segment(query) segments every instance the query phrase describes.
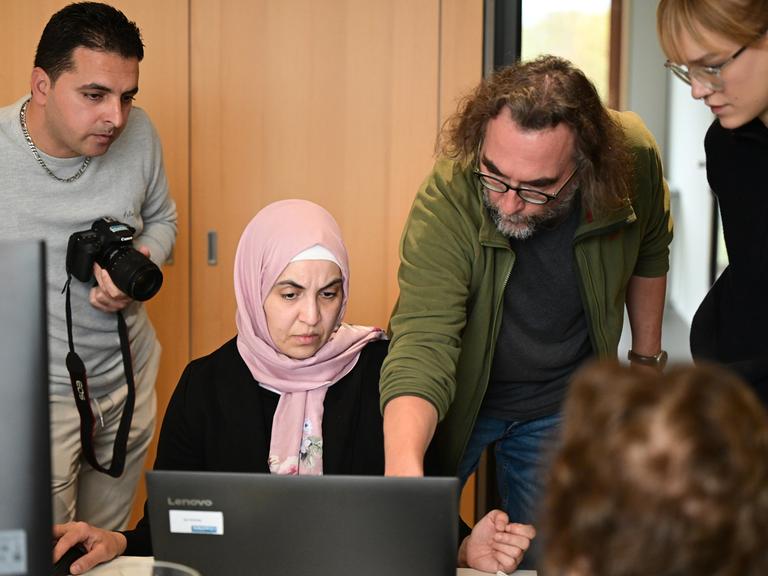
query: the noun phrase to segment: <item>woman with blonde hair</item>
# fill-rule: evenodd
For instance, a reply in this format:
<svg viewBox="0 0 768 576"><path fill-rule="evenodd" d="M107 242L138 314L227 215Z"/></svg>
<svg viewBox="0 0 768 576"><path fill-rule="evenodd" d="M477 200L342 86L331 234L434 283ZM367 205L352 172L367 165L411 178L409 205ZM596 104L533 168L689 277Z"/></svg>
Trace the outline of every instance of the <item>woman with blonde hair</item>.
<svg viewBox="0 0 768 576"><path fill-rule="evenodd" d="M677 77L690 85L693 98L704 102L716 116L705 138L708 181L719 203L729 264L699 307L691 326L691 349L695 359L709 359L729 366L750 382L764 401L768 401L768 252L768 188L765 183L765 163L768 159L768 0L661 0L657 12L657 25L661 46L669 59L666 65Z"/></svg>

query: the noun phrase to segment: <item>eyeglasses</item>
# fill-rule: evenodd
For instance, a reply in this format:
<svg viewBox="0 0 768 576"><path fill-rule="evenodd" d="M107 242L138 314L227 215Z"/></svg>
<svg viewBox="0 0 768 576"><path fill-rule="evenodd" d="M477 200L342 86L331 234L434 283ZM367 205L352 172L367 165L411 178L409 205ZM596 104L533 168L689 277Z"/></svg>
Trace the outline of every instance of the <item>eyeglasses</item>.
<svg viewBox="0 0 768 576"><path fill-rule="evenodd" d="M689 85L691 85L693 78L708 89L715 91L721 91L724 87L724 83L721 76L723 68L732 62L739 56L754 42L760 39L768 30L766 30L755 38L755 40L741 47L723 62L717 65L693 65L689 66L677 64L668 60L665 62L664 66L673 72L677 78Z"/></svg>
<svg viewBox="0 0 768 576"><path fill-rule="evenodd" d="M558 196L568 185L578 171L578 166L568 177L563 185L553 195L542 191L524 187L519 187L512 186L501 180L497 177L483 172L478 169L473 170L473 174L477 177L484 188L497 193L506 193L511 190L516 192L519 198L528 203L539 205L545 204L551 200L555 200Z"/></svg>
<svg viewBox="0 0 768 576"><path fill-rule="evenodd" d="M722 91L724 84L721 75L722 69L728 64L732 62L741 54L745 51L748 45L744 45L721 64L709 66L705 65L695 65L689 66L677 64L667 60L664 66L673 72L675 76L690 86L692 83L692 79L694 79L707 88L714 91Z"/></svg>

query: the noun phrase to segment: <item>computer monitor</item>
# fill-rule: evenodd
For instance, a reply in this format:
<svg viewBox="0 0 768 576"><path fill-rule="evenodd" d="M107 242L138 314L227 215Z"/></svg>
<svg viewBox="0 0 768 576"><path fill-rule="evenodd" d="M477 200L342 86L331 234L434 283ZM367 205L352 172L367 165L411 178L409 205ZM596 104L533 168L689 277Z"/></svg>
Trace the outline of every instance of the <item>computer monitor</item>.
<svg viewBox="0 0 768 576"><path fill-rule="evenodd" d="M19 576L49 575L51 571L52 540L51 531L50 452L45 254L43 241L1 241L0 246L0 574Z"/></svg>

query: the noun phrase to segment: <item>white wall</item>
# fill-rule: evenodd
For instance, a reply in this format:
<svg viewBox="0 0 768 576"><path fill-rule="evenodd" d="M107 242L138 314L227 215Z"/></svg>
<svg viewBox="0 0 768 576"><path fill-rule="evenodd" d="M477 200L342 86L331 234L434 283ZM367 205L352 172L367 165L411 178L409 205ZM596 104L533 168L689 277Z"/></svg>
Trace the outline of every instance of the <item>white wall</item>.
<svg viewBox="0 0 768 576"><path fill-rule="evenodd" d="M666 173L670 187L678 194L673 247L672 274L675 279L670 292L670 301L683 318L690 324L696 310L709 288L709 270L711 243L712 197L706 177L704 146L704 137L713 117L705 104L692 100L689 87L677 80L669 85L668 159Z"/></svg>
<svg viewBox="0 0 768 576"><path fill-rule="evenodd" d="M626 27L623 47L626 52L623 59L623 64L626 68L625 80L626 84L624 97L622 101L624 109L631 110L639 114L655 138L663 155L666 153L667 123L667 86L669 79L667 71L663 66L665 58L660 48L655 31L655 20L656 2L649 0L627 0L623 8L628 12L625 16Z"/></svg>
<svg viewBox="0 0 768 576"><path fill-rule="evenodd" d="M657 2L649 0L627 0L623 8L627 11L625 38L626 93L624 99L625 107L638 113L656 138L662 151L666 177L673 195L673 217L675 221L675 236L671 248L671 269L669 278L668 301L689 325L694 313L709 288L709 264L712 202L706 178L703 139L712 117L706 106L693 100L688 86L673 77L663 67L665 57L659 46L655 28L655 14Z"/></svg>

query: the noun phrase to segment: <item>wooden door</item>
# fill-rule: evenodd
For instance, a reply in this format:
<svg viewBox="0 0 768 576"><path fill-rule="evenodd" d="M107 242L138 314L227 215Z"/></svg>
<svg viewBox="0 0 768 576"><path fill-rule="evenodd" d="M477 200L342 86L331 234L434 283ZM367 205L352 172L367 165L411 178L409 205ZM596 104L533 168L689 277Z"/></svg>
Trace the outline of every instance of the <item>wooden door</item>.
<svg viewBox="0 0 768 576"><path fill-rule="evenodd" d="M482 7L480 2L425 0L192 0L191 214L192 238L192 356L208 353L234 334L235 305L231 277L236 244L245 225L260 208L277 199L296 197L310 199L326 207L339 221L350 253L351 294L346 321L385 326L396 295L397 247L403 223L417 188L431 167L436 134L445 108L453 106L457 92L475 83L481 75ZM215 233L218 241L217 265L208 265L208 233Z"/></svg>

